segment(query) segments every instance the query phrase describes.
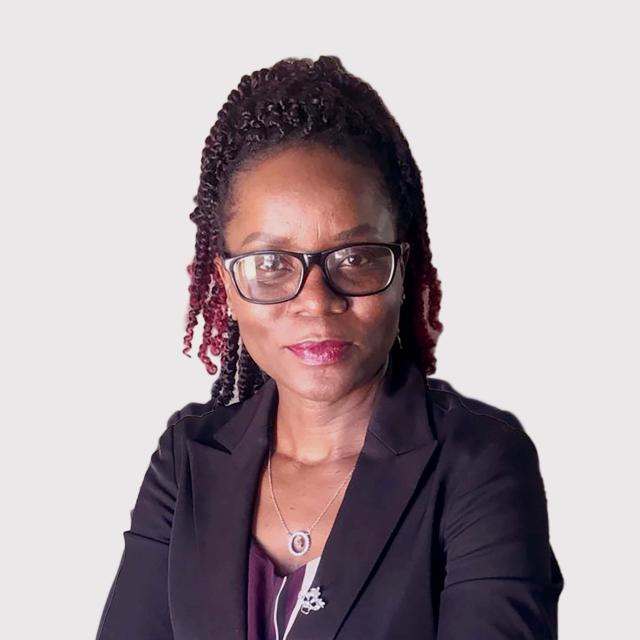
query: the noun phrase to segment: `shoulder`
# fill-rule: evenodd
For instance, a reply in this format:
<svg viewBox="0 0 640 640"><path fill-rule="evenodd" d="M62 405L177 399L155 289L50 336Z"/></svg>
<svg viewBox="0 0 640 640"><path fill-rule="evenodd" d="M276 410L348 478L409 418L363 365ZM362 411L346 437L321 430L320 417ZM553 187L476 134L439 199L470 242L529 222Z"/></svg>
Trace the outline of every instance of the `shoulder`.
<svg viewBox="0 0 640 640"><path fill-rule="evenodd" d="M213 398L205 402L197 402L193 401L186 404L172 413L167 422L167 427L180 434L183 438L185 433L192 435L196 435L199 430L206 424L208 428L222 425L231 418L234 414L243 404L243 402L238 402L225 406L214 407Z"/></svg>
<svg viewBox="0 0 640 640"><path fill-rule="evenodd" d="M192 401L173 412L167 420L166 430L171 431L175 446L182 446L186 440L195 440L209 445L214 442L216 432L232 418L237 413L253 404L253 397L242 401L235 402L225 406L214 406L213 399L203 402Z"/></svg>
<svg viewBox="0 0 640 640"><path fill-rule="evenodd" d="M440 445L439 472L439 487L442 491L442 514L439 527L440 542L447 556L447 573L445 587L459 582L487 578L514 578L547 584L552 578L553 566L550 549L546 494L535 445L516 416L511 412L461 394L444 380L430 378L428 394L434 429Z"/></svg>
<svg viewBox="0 0 640 640"><path fill-rule="evenodd" d="M160 454L173 459L176 481L180 480L184 466L188 443L192 441L217 448L216 433L238 413L253 404L253 398L223 406L214 406L213 399L203 402L191 401L174 411L167 420L164 430L160 436L158 447Z"/></svg>
<svg viewBox="0 0 640 640"><path fill-rule="evenodd" d="M442 379L429 377L427 393L431 419L435 437L441 445L441 453L445 469L451 472L472 473L475 468L484 461L485 465L506 465L513 466L524 463L538 467L538 455L535 445L519 420L513 412L462 394L447 381Z"/></svg>

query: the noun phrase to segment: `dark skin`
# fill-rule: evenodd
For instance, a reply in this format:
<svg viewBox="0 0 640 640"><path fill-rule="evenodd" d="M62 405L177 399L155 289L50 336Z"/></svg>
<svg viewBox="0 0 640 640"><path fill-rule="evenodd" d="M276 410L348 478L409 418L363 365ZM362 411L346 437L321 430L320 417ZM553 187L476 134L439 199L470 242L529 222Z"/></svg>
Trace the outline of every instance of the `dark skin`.
<svg viewBox="0 0 640 640"><path fill-rule="evenodd" d="M274 492L288 529L307 528L315 521L354 466L363 445L376 393L388 364L388 354L397 335L407 252L390 286L382 293L361 297L340 296L329 289L317 264L312 267L300 295L290 301L268 305L253 304L240 298L228 273L216 257L216 266L224 282L229 306L238 322L242 339L256 363L275 380L278 391L274 452L271 462ZM259 249L287 249L297 251L318 251L349 242L396 242L395 217L382 190L380 176L371 169L347 161L329 149L317 146L282 150L235 175L230 198L231 217L225 229L226 247L233 255ZM284 576L321 554L343 499L345 486L313 530L311 548L304 556L294 557L287 549L287 537L273 504L264 466L258 487L253 533L275 563L277 571ZM346 357L334 364L317 366L304 363L285 347L312 337L331 337L352 342Z"/></svg>

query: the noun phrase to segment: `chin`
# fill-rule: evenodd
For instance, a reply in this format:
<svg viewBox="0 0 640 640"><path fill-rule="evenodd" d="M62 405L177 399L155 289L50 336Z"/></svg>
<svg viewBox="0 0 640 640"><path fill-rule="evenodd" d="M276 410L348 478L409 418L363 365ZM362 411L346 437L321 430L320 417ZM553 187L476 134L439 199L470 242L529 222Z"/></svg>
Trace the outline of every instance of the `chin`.
<svg viewBox="0 0 640 640"><path fill-rule="evenodd" d="M317 401L329 401L338 400L351 390L358 382L360 368L352 362L346 360L328 365L311 365L301 362L289 363L282 375L277 380L278 384L282 384L296 394L307 399Z"/></svg>
<svg viewBox="0 0 640 640"><path fill-rule="evenodd" d="M286 380L282 383L298 396L305 399L318 402L332 402L337 401L348 393L352 387L352 382L346 378L322 379L308 380L301 377L293 382Z"/></svg>

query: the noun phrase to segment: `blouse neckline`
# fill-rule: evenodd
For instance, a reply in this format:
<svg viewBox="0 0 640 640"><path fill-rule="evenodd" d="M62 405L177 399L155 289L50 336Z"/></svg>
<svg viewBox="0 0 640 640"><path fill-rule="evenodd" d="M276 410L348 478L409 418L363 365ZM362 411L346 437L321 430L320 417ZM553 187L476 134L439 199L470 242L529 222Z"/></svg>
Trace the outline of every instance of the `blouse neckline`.
<svg viewBox="0 0 640 640"><path fill-rule="evenodd" d="M308 565L314 562L319 562L321 555L308 561L291 572L286 574L281 574L278 570L275 563L255 535L251 534L251 542L257 552L262 558L268 562L273 569L274 575L280 578L289 578L299 572L304 572Z"/></svg>

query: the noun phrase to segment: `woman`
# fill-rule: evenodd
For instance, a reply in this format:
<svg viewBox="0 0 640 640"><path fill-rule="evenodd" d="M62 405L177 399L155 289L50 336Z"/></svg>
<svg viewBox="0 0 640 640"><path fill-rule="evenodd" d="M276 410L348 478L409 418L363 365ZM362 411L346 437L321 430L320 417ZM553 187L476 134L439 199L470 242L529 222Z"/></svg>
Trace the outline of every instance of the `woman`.
<svg viewBox="0 0 640 640"><path fill-rule="evenodd" d="M288 59L244 77L223 107L206 141L193 221L197 225L196 256L189 269L191 280L185 351L189 352L198 315L205 317L200 357L211 374L218 373L209 402L189 404L171 416L144 478L125 536L124 553L100 620L98 640L282 639L544 639L557 637L557 603L564 581L549 542L545 494L535 446L513 414L461 395L446 381L434 378L441 289L431 255L420 174L403 134L374 89L345 70L338 58L322 56L317 61ZM221 357L220 372L208 352Z"/></svg>

